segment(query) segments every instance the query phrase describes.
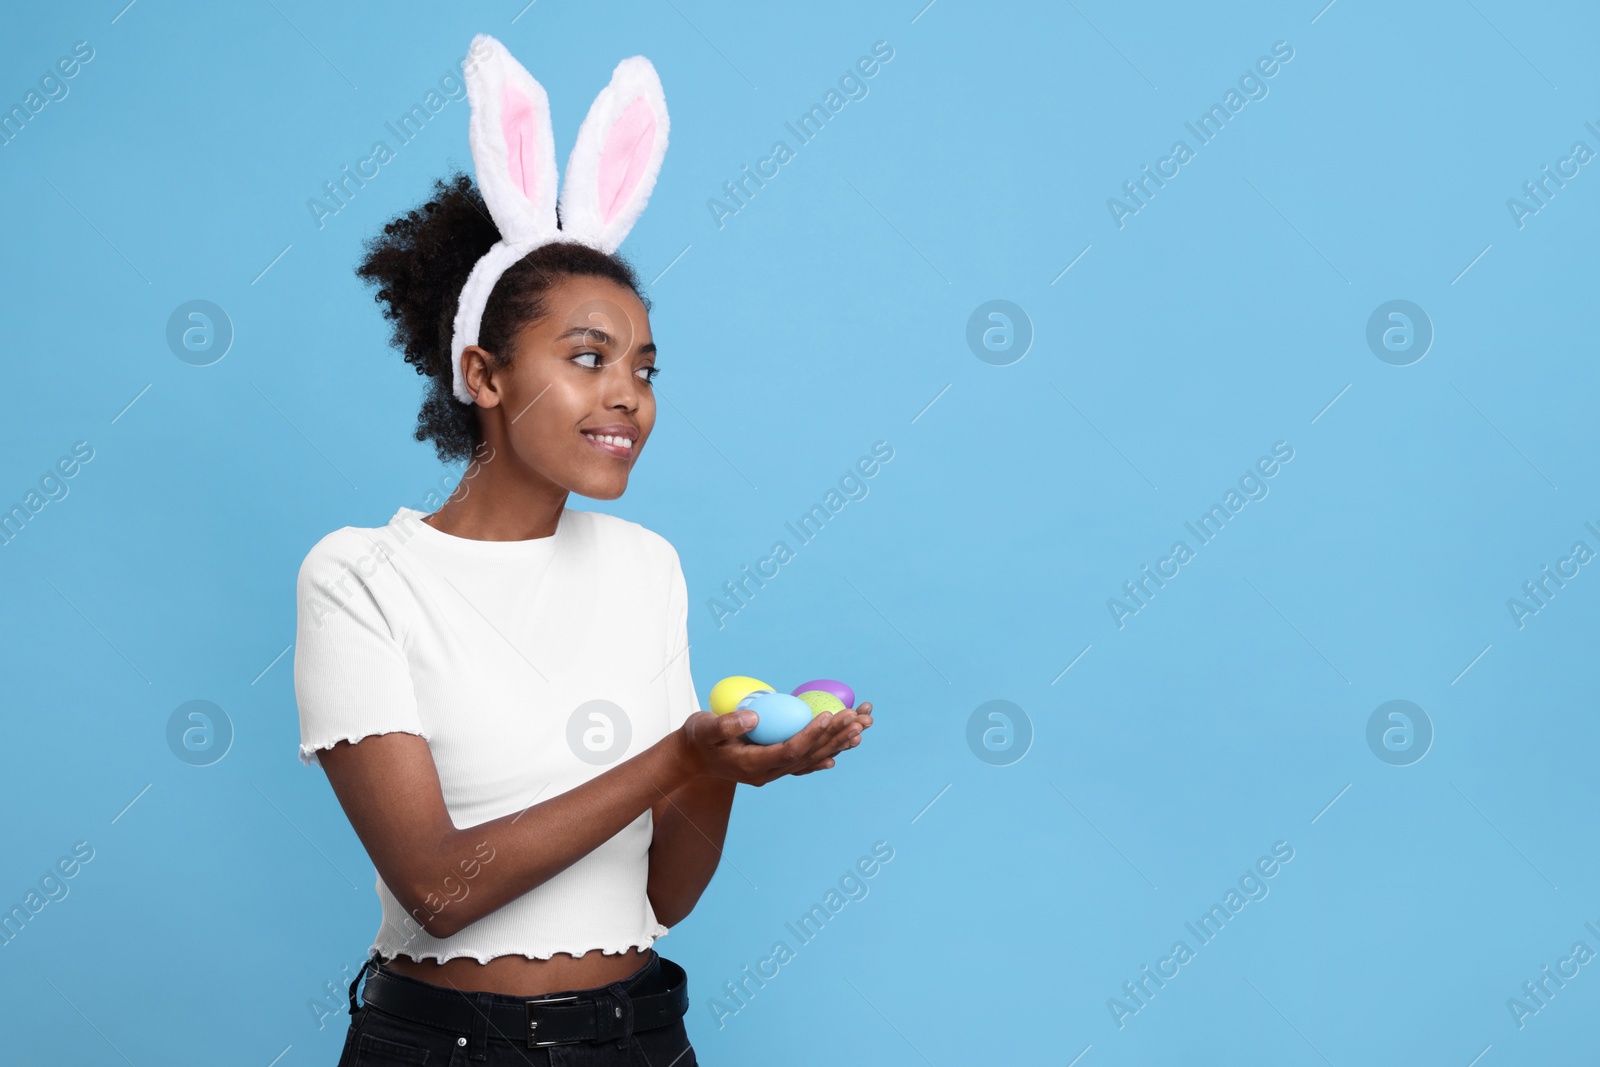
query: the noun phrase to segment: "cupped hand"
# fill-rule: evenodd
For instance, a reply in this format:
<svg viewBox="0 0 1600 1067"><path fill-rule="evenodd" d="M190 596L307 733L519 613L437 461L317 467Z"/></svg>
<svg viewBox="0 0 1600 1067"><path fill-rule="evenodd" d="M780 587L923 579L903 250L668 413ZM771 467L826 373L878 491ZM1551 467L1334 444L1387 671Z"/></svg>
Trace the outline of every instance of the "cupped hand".
<svg viewBox="0 0 1600 1067"><path fill-rule="evenodd" d="M799 775L833 767L838 754L859 744L862 733L872 725L870 701L852 709L815 715L803 729L781 744L763 745L749 743L743 736L758 723L758 714L748 710L721 715L699 710L688 717L679 730L685 759L696 776L725 779L759 787L783 775Z"/></svg>

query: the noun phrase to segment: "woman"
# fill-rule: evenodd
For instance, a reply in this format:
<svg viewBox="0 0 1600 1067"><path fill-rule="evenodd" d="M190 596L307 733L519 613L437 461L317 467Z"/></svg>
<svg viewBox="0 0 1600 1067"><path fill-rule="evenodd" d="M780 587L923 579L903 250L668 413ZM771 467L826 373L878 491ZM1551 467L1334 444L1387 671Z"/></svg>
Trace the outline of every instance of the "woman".
<svg viewBox="0 0 1600 1067"><path fill-rule="evenodd" d="M743 739L757 716L699 711L687 658L687 593L676 550L662 537L631 521L567 507L569 493L606 501L620 496L655 423L656 351L639 283L626 261L590 243L549 239L508 264L485 297L473 344L456 345L449 334L474 268L503 237L478 186L460 173L371 241L357 274L375 285L405 359L430 380L416 432L446 461L473 458L454 494L432 515L402 506L385 527L343 528L320 540L301 565L295 673L303 763L319 762L374 865L384 922L350 993L351 1020L340 1064L696 1064L681 1016L687 1005L685 973L651 946L693 909L719 861L735 788L828 768L871 725L870 704L815 718L788 742L764 747Z"/></svg>

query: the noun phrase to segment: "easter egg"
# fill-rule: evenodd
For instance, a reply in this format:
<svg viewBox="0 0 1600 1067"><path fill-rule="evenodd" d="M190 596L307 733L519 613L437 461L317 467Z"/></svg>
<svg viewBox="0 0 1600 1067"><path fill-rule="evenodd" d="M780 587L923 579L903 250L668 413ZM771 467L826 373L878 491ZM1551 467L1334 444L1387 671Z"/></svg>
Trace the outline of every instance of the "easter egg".
<svg viewBox="0 0 1600 1067"><path fill-rule="evenodd" d="M855 695L851 687L841 682L829 679L817 679L803 684L792 690L793 695L798 696L810 691L819 691L831 694L843 703L846 708L853 708L855 704Z"/></svg>
<svg viewBox="0 0 1600 1067"><path fill-rule="evenodd" d="M744 736L754 743L765 745L782 743L804 728L813 718L812 709L805 701L791 695L772 692L752 693L744 703L744 708L755 712L759 718L758 724Z"/></svg>
<svg viewBox="0 0 1600 1067"><path fill-rule="evenodd" d="M723 679L714 685L709 695L709 706L712 713L723 715L733 712L744 698L756 691L772 691L772 687L757 679L744 676L731 676Z"/></svg>
<svg viewBox="0 0 1600 1067"><path fill-rule="evenodd" d="M813 715L825 713L833 713L844 710L848 707L837 697L830 692L822 690L807 690L797 694L798 698L807 704L811 709Z"/></svg>

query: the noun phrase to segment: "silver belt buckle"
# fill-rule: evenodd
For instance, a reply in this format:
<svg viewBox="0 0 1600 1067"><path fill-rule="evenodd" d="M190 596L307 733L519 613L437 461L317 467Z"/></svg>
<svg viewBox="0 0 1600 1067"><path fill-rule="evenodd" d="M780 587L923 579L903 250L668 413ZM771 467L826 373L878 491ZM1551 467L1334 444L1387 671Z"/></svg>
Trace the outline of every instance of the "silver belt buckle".
<svg viewBox="0 0 1600 1067"><path fill-rule="evenodd" d="M567 996L525 1000L525 1007L529 1047L542 1047L567 1044L581 1043L582 1038L558 1040L536 1040L538 1023L534 1016L534 1006L578 1001L579 996Z"/></svg>

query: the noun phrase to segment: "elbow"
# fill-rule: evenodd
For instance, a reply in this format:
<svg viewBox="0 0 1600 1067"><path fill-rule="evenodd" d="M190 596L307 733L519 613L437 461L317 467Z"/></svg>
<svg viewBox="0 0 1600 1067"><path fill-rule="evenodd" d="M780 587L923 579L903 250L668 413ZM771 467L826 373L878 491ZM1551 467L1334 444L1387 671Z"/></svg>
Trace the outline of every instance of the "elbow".
<svg viewBox="0 0 1600 1067"><path fill-rule="evenodd" d="M671 894L658 892L652 893L647 890L647 897L657 921L668 928L675 927L687 917L697 903L698 897L692 900L670 899Z"/></svg>
<svg viewBox="0 0 1600 1067"><path fill-rule="evenodd" d="M450 905L447 901L445 906L437 910L432 909L426 904L419 904L407 911L412 921L422 928L422 932L441 941L447 937L452 937L470 923L470 918L464 917L457 905Z"/></svg>
<svg viewBox="0 0 1600 1067"><path fill-rule="evenodd" d="M462 914L460 902L442 901L431 893L413 893L400 900L412 922L418 926L429 936L436 939L447 939L469 924L471 918Z"/></svg>
<svg viewBox="0 0 1600 1067"><path fill-rule="evenodd" d="M430 893L410 889L394 893L395 898L405 911L408 918L407 929L414 931L418 928L429 936L438 939L449 938L458 928L451 925L450 909L439 907L437 900L432 898Z"/></svg>
<svg viewBox="0 0 1600 1067"><path fill-rule="evenodd" d="M449 922L440 914L432 917L428 923L424 924L424 930L433 938L442 940L450 937L459 931L460 927Z"/></svg>
<svg viewBox="0 0 1600 1067"><path fill-rule="evenodd" d="M411 920L430 936L437 939L449 938L481 917L478 913L480 895L472 895L469 880L479 873L482 863L464 859L453 869L442 861L421 863L407 883L405 895L396 894L396 898L406 910ZM447 835L436 851L442 856L452 855L455 851ZM437 872L442 865L449 872L441 877ZM492 849L487 858L493 858Z"/></svg>

